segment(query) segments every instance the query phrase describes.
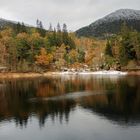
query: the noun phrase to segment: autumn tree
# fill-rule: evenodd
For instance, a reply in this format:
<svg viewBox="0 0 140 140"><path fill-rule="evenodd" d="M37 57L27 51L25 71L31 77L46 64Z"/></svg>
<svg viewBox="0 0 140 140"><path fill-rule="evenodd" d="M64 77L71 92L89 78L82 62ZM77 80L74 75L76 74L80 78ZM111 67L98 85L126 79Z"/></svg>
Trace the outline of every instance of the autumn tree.
<svg viewBox="0 0 140 140"><path fill-rule="evenodd" d="M65 58L67 62L67 63L72 64L78 61L78 54L77 50L73 49L71 50L70 51L70 52L66 54ZM67 46L67 48L68 48L68 47Z"/></svg>
<svg viewBox="0 0 140 140"><path fill-rule="evenodd" d="M2 60L0 61L4 61L2 63L7 66L10 70L14 70L12 69L16 70L17 60L17 51L16 40L14 38L13 30L9 28L6 29L0 32L0 38L1 54L1 58Z"/></svg>
<svg viewBox="0 0 140 140"><path fill-rule="evenodd" d="M41 37L39 33L35 32L36 33L31 34L28 39L29 41L30 47L29 54L30 58L30 62L33 63L34 61L34 57L39 54L41 46L46 47L43 37Z"/></svg>
<svg viewBox="0 0 140 140"><path fill-rule="evenodd" d="M40 54L35 57L36 59L36 64L42 68L45 69L49 67L49 65L53 60L53 55L49 53L46 53L48 52L44 49L46 48L41 48L40 53Z"/></svg>
<svg viewBox="0 0 140 140"><path fill-rule="evenodd" d="M28 60L29 58L29 52L31 48L30 43L29 45L29 41L28 38L29 40L29 35L26 33L19 33L16 38L17 45L18 57L19 61L23 61L24 59Z"/></svg>
<svg viewBox="0 0 140 140"><path fill-rule="evenodd" d="M55 63L57 69L61 69L61 67L64 67L66 63L66 60L64 58L66 54L66 49L67 45L66 47L65 44L60 45L62 46L56 48L54 55L54 59Z"/></svg>
<svg viewBox="0 0 140 140"><path fill-rule="evenodd" d="M85 61L85 51L82 49L78 49L78 62L80 63L84 63Z"/></svg>
<svg viewBox="0 0 140 140"><path fill-rule="evenodd" d="M6 56L7 54L5 45L1 42L1 39L0 42L0 66L5 66L6 64Z"/></svg>

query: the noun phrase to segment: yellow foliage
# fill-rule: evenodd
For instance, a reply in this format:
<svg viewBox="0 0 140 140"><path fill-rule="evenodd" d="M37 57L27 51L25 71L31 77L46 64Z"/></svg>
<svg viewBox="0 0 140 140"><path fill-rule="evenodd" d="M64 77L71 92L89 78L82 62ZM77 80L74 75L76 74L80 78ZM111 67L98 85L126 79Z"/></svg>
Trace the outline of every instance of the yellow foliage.
<svg viewBox="0 0 140 140"><path fill-rule="evenodd" d="M28 41L29 37L30 36L26 33L20 33L17 35L17 39L20 40L24 40Z"/></svg>
<svg viewBox="0 0 140 140"><path fill-rule="evenodd" d="M40 39L42 39L39 33L33 33L30 37L30 39L28 40L32 41Z"/></svg>
<svg viewBox="0 0 140 140"><path fill-rule="evenodd" d="M75 43L78 49L79 48L85 50L92 47L94 42L93 43L93 39L82 37L84 38L82 38L78 39L80 38L75 38Z"/></svg>
<svg viewBox="0 0 140 140"><path fill-rule="evenodd" d="M66 54L66 47L68 47L64 45L66 44L62 44L59 48L58 46L55 52L55 58L56 60L61 59L65 58L64 57L65 52Z"/></svg>
<svg viewBox="0 0 140 140"><path fill-rule="evenodd" d="M69 53L70 58L73 59L77 59L78 53L77 51L73 49L73 51L72 49Z"/></svg>
<svg viewBox="0 0 140 140"><path fill-rule="evenodd" d="M0 32L0 35L3 37L7 36L10 37L12 36L12 29L10 28L8 28Z"/></svg>

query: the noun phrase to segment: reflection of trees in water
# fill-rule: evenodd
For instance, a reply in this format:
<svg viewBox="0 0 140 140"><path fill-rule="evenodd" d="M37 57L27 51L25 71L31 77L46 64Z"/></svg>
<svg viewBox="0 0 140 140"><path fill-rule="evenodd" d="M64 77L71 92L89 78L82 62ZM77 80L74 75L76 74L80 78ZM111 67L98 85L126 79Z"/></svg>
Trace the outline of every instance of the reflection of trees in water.
<svg viewBox="0 0 140 140"><path fill-rule="evenodd" d="M50 118L54 121L59 118L61 124L62 120L68 121L70 112L74 109L77 103L83 107L104 116L111 120L117 121L121 120L123 122L128 122L134 120L136 117L138 122L140 115L140 88L138 83L140 83L140 79L135 77L123 78L114 78L90 77L86 76L82 77L78 76L71 76L67 77L57 77L46 79L20 80L11 80L1 81L0 92L0 120L2 121L6 119L8 120L13 119L15 120L16 124L21 126L25 125L26 126L30 117L34 114L39 120L40 126L43 126L48 118ZM51 97L70 93L71 92L75 92L77 91L104 91L104 95L89 96L74 100L67 100L65 99L56 101L38 102L33 103L28 101L30 98Z"/></svg>
<svg viewBox="0 0 140 140"><path fill-rule="evenodd" d="M82 100L81 105L83 107L93 111L94 112L95 112L99 115L107 117L110 120L117 122L117 123L126 124L138 122L140 122L140 88L138 84L140 81L140 79L136 78L136 79L131 77L127 79L120 79L117 84L115 90L110 91L110 90L105 92L107 93L103 95L99 95L91 97L87 97L87 98Z"/></svg>
<svg viewBox="0 0 140 140"><path fill-rule="evenodd" d="M54 101L56 102L51 101L45 102L41 102L31 103L31 111L34 112L39 119L40 124L41 126L45 124L45 121L48 117L52 119L52 121L55 121L55 118L59 119L61 124L63 121L63 120L67 122L69 121L69 114L73 109L75 106L75 102L71 100L65 101L67 100L63 100L61 101Z"/></svg>
<svg viewBox="0 0 140 140"><path fill-rule="evenodd" d="M75 102L70 100L68 101L64 100L53 102L39 102L33 103L29 102L29 99L34 97L38 97L38 91L40 91L45 92L39 88L43 88L39 85L42 84L44 84L44 79L43 81L33 80L26 81L22 80L19 81L7 81L3 83L6 84L6 88L5 89L5 85L3 89L1 89L1 91L0 98L2 102L0 102L0 120L2 121L6 119L9 120L14 120L16 123L16 125L21 125L19 126L27 125L29 118L30 117L34 114L39 120L40 126L43 126L45 122L45 121L48 117L52 119L53 120L55 120L55 118L59 118L60 119L60 123L62 123L62 120L68 121L69 114L75 106ZM48 83L46 85L48 86ZM49 83L49 84L53 84L51 83ZM48 94L46 93L45 93L46 95Z"/></svg>

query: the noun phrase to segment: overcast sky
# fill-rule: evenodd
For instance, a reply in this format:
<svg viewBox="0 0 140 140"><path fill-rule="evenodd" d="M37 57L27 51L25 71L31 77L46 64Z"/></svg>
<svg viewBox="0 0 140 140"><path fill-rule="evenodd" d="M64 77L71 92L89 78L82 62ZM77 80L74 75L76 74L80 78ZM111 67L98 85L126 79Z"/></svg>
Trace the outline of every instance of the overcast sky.
<svg viewBox="0 0 140 140"><path fill-rule="evenodd" d="M36 21L36 19L40 19L43 23L44 27L47 28L49 27L49 23L52 23L53 26L56 26L59 21L60 24L65 23L68 25L68 29L74 31L86 25L88 25L94 21L116 10L124 8L136 9L139 10L140 8L140 0L0 0L0 17L6 19L18 21L22 21L28 24L35 25Z"/></svg>

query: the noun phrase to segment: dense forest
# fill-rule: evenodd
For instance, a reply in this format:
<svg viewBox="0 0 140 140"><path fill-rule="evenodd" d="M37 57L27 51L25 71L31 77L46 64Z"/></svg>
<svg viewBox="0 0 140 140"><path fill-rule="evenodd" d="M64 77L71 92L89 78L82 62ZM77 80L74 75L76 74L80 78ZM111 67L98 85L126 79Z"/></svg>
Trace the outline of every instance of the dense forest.
<svg viewBox="0 0 140 140"><path fill-rule="evenodd" d="M0 29L0 71L21 72L43 72L51 70L52 71L61 70L65 68L74 68L78 70L87 68L92 70L107 69L113 68L114 69L120 69L123 65L123 67L128 65L130 61L133 61L134 67L140 65L140 33L129 29L124 25L122 28L121 32L117 35L111 37L106 40L100 40L93 38L87 38L83 37L79 38L74 33L68 32L67 25L65 24L61 27L59 23L56 28L53 28L51 24L48 30L45 30L41 21L37 20L37 27L28 27L23 24L19 23L13 26L8 26Z"/></svg>

